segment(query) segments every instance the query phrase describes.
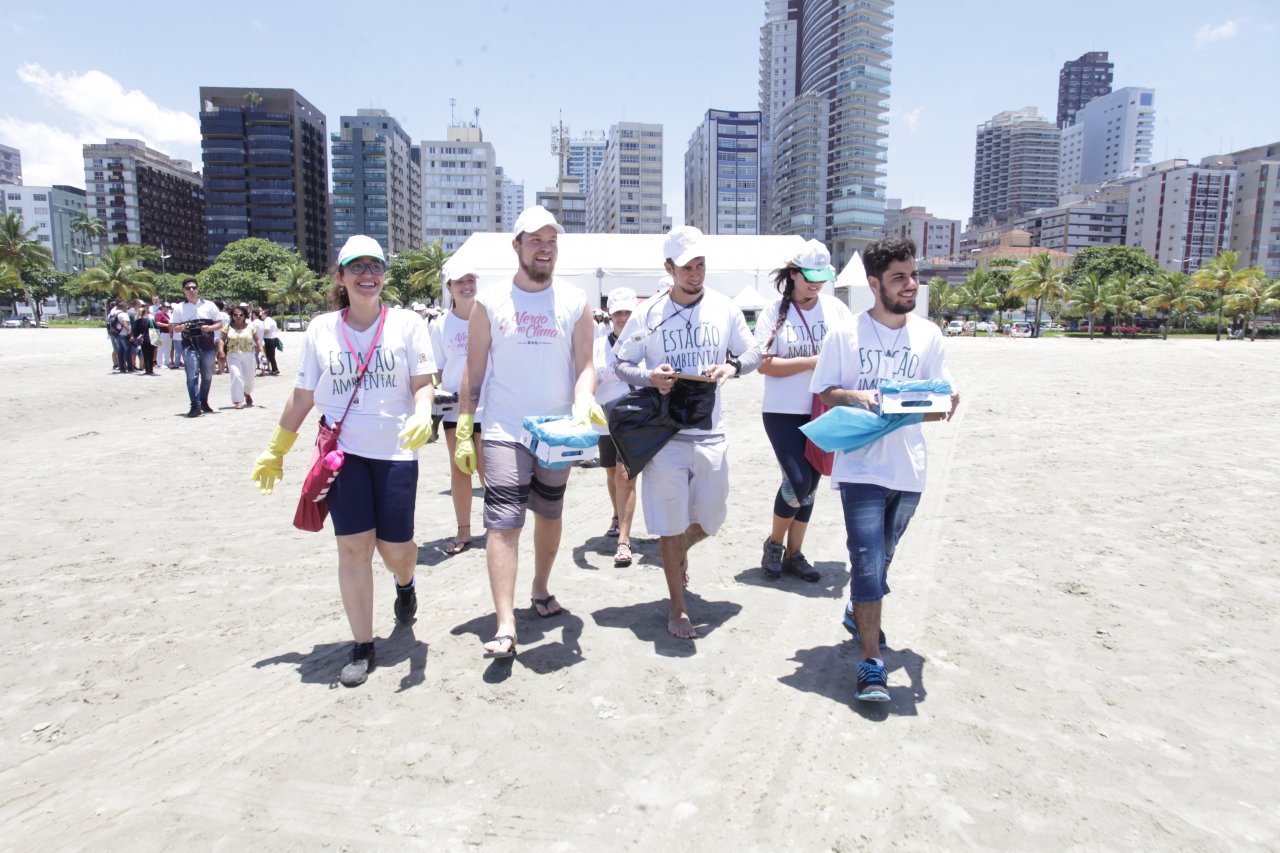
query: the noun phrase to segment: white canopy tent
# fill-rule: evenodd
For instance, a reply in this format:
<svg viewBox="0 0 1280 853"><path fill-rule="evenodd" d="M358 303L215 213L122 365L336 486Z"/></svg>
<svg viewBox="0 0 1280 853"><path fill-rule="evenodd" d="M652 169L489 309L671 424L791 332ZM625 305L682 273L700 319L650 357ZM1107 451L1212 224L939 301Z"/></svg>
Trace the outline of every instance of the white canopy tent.
<svg viewBox="0 0 1280 853"><path fill-rule="evenodd" d="M665 274L663 248L665 235L565 234L560 236L556 276L585 290L590 305L603 307L602 297L615 287L628 286L642 299L657 293L659 279ZM797 236L770 236L708 235L705 285L734 298L747 291L743 298L759 303L773 292L771 274L796 254L805 240ZM452 257L451 263L464 262L477 273L479 288L510 282L516 268L516 258L510 234L486 232L471 235Z"/></svg>

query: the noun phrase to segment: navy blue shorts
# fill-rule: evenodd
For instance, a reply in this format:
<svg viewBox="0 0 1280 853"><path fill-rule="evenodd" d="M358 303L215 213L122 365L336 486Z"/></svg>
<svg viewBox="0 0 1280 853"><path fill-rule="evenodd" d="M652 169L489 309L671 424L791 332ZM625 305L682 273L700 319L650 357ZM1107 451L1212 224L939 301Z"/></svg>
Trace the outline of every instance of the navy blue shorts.
<svg viewBox="0 0 1280 853"><path fill-rule="evenodd" d="M328 494L327 501L336 535L352 535L375 529L377 539L395 544L414 539L414 520L418 473L417 460L394 461L371 459L347 453L342 467Z"/></svg>

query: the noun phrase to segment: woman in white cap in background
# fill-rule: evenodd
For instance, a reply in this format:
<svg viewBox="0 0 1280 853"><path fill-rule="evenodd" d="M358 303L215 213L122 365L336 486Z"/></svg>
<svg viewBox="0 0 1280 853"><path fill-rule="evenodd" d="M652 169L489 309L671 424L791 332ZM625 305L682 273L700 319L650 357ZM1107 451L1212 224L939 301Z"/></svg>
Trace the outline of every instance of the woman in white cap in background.
<svg viewBox="0 0 1280 853"><path fill-rule="evenodd" d="M318 408L329 424L342 420L338 447L346 457L326 497L336 537L341 597L355 642L339 680L348 687L362 684L375 664L372 561L375 548L396 579L395 620L408 625L416 614L414 517L418 476L417 451L429 436L433 396L431 377L436 371L426 327L413 312L387 308L381 301L387 264L381 246L370 236L349 237L340 253L329 300L335 309L310 321L298 356L297 379L266 451L258 457L252 476L262 492L269 494L283 473L283 461L312 407Z"/></svg>
<svg viewBox="0 0 1280 853"><path fill-rule="evenodd" d="M606 426L596 426L601 433L598 448L600 464L605 471L613 515L606 536L618 539L613 565L620 568L630 566L632 561L630 536L635 507L635 482L629 478L625 465L619 464L616 448ZM617 378L614 368L617 359L613 348L639 302L633 289L619 286L608 294L607 305L610 327L605 336L596 338L594 342L593 359L597 378L595 396L596 402L607 411L607 406L630 391L632 387Z"/></svg>
<svg viewBox="0 0 1280 853"><path fill-rule="evenodd" d="M477 288L477 273L462 261L450 261L444 268L445 287L450 295L450 309L429 322L430 338L437 367L440 373L440 388L444 392L456 395L460 389L462 374L466 366L469 319L474 305ZM453 414L445 416L443 422L450 463L450 489L457 525L456 536L441 549L448 555L461 554L471 547L472 478L462 470L454 459L458 408ZM484 483L480 433L483 411L482 405L475 413L473 441L477 451L477 471L479 482Z"/></svg>
<svg viewBox="0 0 1280 853"><path fill-rule="evenodd" d="M758 371L766 377L762 408L765 431L784 475L775 498L770 535L764 541L761 568L773 580L788 572L812 583L821 577L801 551L821 474L805 458L806 436L799 430L811 417L813 395L809 385L827 329L851 319L851 311L834 296L821 292L825 283L835 279L828 250L817 240L808 240L787 265L774 272L775 285L782 297L764 309L754 329L764 357Z"/></svg>

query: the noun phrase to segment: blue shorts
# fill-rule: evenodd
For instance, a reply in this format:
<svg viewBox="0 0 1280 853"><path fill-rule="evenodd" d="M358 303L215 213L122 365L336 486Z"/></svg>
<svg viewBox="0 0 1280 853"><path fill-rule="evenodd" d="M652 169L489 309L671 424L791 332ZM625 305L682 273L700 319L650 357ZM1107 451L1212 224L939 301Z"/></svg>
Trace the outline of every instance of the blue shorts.
<svg viewBox="0 0 1280 853"><path fill-rule="evenodd" d="M376 529L376 538L386 542L399 543L414 539L414 520L418 473L417 460L396 461L371 459L347 453L343 465L328 494L327 501L336 535L353 535Z"/></svg>
<svg viewBox="0 0 1280 853"><path fill-rule="evenodd" d="M876 484L839 483L843 507L852 575L850 599L856 603L872 603L880 601L890 591L887 581L887 573L898 542L908 525L920 501L921 493L891 490Z"/></svg>

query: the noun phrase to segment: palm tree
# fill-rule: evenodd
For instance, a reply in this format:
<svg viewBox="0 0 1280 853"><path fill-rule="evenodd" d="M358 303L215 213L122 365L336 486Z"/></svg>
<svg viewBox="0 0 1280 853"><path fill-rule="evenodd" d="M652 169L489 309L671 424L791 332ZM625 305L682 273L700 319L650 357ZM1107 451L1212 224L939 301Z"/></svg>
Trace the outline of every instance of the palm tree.
<svg viewBox="0 0 1280 853"><path fill-rule="evenodd" d="M18 284L24 295L25 300L31 305L34 317L38 321L40 317L40 306L31 295L23 272L51 266L53 262L52 253L35 238L37 228L25 228L20 214L11 211L5 214L0 221L0 263L13 269L10 278L16 275Z"/></svg>
<svg viewBox="0 0 1280 853"><path fill-rule="evenodd" d="M936 276L928 282L929 294L929 314L937 320L945 320L946 316L954 307L954 294L948 282L940 276Z"/></svg>
<svg viewBox="0 0 1280 853"><path fill-rule="evenodd" d="M440 239L423 245L412 253L407 265L408 274L408 298L424 298L430 301L437 301L441 295L444 267L451 254L445 250Z"/></svg>
<svg viewBox="0 0 1280 853"><path fill-rule="evenodd" d="M302 314L302 305L313 301L318 297L323 283L305 263L299 260L291 263L278 272L273 280L267 287L267 299L274 303L282 302L286 304L293 303L297 308L298 316Z"/></svg>
<svg viewBox="0 0 1280 853"><path fill-rule="evenodd" d="M1126 314L1130 315L1132 322L1136 324L1135 313L1142 304L1136 295L1137 291L1137 286L1133 277L1126 273L1118 273L1110 276L1105 280L1104 285L1105 294L1104 303L1106 310L1114 316L1116 325L1120 325L1121 317Z"/></svg>
<svg viewBox="0 0 1280 853"><path fill-rule="evenodd" d="M982 269L975 269L967 275L965 284L961 286L955 295L957 306L972 310L975 314L983 310L992 310L998 307L1001 300L1001 296L987 271Z"/></svg>
<svg viewBox="0 0 1280 853"><path fill-rule="evenodd" d="M1191 278L1198 288L1214 293L1216 297L1218 319L1217 319L1215 340L1220 341L1226 292L1234 285L1246 277L1241 275L1244 271L1237 272L1238 252L1228 250L1221 252L1203 265Z"/></svg>
<svg viewBox="0 0 1280 853"><path fill-rule="evenodd" d="M1203 310L1204 304L1197 294L1188 274L1163 270L1143 277L1143 281L1150 292L1144 301L1145 307L1165 313L1163 340L1167 340L1169 327L1175 313L1183 313Z"/></svg>
<svg viewBox="0 0 1280 853"><path fill-rule="evenodd" d="M243 99L246 106L252 109L260 107L264 99L262 95L256 91L251 91L246 93Z"/></svg>
<svg viewBox="0 0 1280 853"><path fill-rule="evenodd" d="M1251 267L1239 272L1241 280L1233 285L1224 298L1225 307L1233 316L1242 318L1246 326L1258 314L1271 312L1280 309L1280 299L1267 295L1275 282L1267 280L1260 267Z"/></svg>
<svg viewBox="0 0 1280 853"><path fill-rule="evenodd" d="M1047 251L1032 256L1026 263L1017 269L1013 276L1014 285L1013 292L1027 300L1034 299L1036 305L1033 336L1039 337L1041 312L1045 301L1061 299L1067 295L1069 290L1064 280L1064 270L1053 266L1052 259Z"/></svg>
<svg viewBox="0 0 1280 853"><path fill-rule="evenodd" d="M106 224L87 210L77 212L72 218L69 226L71 230L81 236L91 245L96 246L99 240L107 231Z"/></svg>
<svg viewBox="0 0 1280 853"><path fill-rule="evenodd" d="M1108 286L1099 273L1089 272L1080 276L1077 284L1070 290L1068 297L1075 312L1088 318L1090 339L1094 339L1094 318L1103 315L1107 309Z"/></svg>
<svg viewBox="0 0 1280 853"><path fill-rule="evenodd" d="M95 266L89 268L77 278L73 286L81 293L106 295L110 298L127 301L136 298L149 298L154 292L154 274L141 266L126 246L118 246L108 250L100 256Z"/></svg>

